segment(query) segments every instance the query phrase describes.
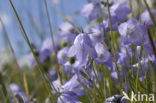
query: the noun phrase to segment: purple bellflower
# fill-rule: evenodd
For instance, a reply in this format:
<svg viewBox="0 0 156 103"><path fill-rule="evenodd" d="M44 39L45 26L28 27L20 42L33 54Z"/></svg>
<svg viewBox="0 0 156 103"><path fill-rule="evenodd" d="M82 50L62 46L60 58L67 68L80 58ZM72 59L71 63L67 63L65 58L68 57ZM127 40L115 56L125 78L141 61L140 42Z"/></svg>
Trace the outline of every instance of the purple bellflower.
<svg viewBox="0 0 156 103"><path fill-rule="evenodd" d="M117 31L118 29L118 25L119 21L115 14L111 14L112 30L114 31ZM103 25L105 26L106 32L110 31L110 21L108 16L107 19L103 21Z"/></svg>
<svg viewBox="0 0 156 103"><path fill-rule="evenodd" d="M78 79L77 75L75 74L71 79L62 86L62 92L71 91L78 95L78 96L82 96L85 95L85 91L83 87L81 85L77 79Z"/></svg>
<svg viewBox="0 0 156 103"><path fill-rule="evenodd" d="M127 15L131 13L131 11L127 6L128 2L125 1L125 2L115 4L111 6L110 11L111 15L115 15L117 17L118 21L125 21L127 16Z"/></svg>
<svg viewBox="0 0 156 103"><path fill-rule="evenodd" d="M29 101L27 96L24 92L23 94L22 88L18 85L14 83L11 83L10 86L10 88L12 92L15 97L16 101L18 101L20 103L29 103ZM9 95L13 98L9 89L8 90ZM14 103L16 102L12 99L12 102L13 103Z"/></svg>
<svg viewBox="0 0 156 103"><path fill-rule="evenodd" d="M88 18L89 21L93 20L99 17L99 4L95 3L89 3L85 5L84 5L81 11L81 14L87 18Z"/></svg>
<svg viewBox="0 0 156 103"><path fill-rule="evenodd" d="M104 40L104 29L102 24L99 24L99 25L95 27L90 30L91 33L89 35L90 38L95 45L97 42L103 42Z"/></svg>
<svg viewBox="0 0 156 103"><path fill-rule="evenodd" d="M149 13L148 10L146 10L141 14L140 18L142 23L144 24L145 23L149 26L153 25L153 22ZM156 20L156 10L151 8L151 12L152 12Z"/></svg>
<svg viewBox="0 0 156 103"><path fill-rule="evenodd" d="M51 38L48 38L44 40L40 50L38 50L38 55L37 55L39 60L42 65L46 59L53 53L54 49L53 45L52 44ZM31 66L35 66L36 64L36 62L31 52L30 56L31 62ZM56 47L55 45L55 49L58 49Z"/></svg>
<svg viewBox="0 0 156 103"><path fill-rule="evenodd" d="M112 66L113 60L111 56L111 53L106 50L104 46L100 43L97 43L95 46L96 51L98 56L99 57L95 59L97 63L101 64L104 63L108 65L108 68L109 66L112 70Z"/></svg>
<svg viewBox="0 0 156 103"><path fill-rule="evenodd" d="M135 18L133 18L131 19L126 22L121 24L118 28L119 32L120 32L123 45L132 45L130 44L137 45L141 45L141 41L146 42L147 35L147 31L144 25L140 24Z"/></svg>
<svg viewBox="0 0 156 103"><path fill-rule="evenodd" d="M62 23L59 27L59 29L60 33L59 33L61 37L65 40L67 40L65 41L69 43L73 43L73 42L78 33L77 32L73 26L73 25L68 22L66 22Z"/></svg>
<svg viewBox="0 0 156 103"><path fill-rule="evenodd" d="M49 72L50 78L53 82L54 81L58 78L57 71L55 70L50 70Z"/></svg>
<svg viewBox="0 0 156 103"><path fill-rule="evenodd" d="M57 103L81 103L79 100L79 98L75 93L71 91L66 91L68 92L64 92L58 99Z"/></svg>
<svg viewBox="0 0 156 103"><path fill-rule="evenodd" d="M67 52L68 54L69 47L65 47L63 48L59 51L58 52L57 56L59 64L63 65L64 64L68 61Z"/></svg>
<svg viewBox="0 0 156 103"><path fill-rule="evenodd" d="M85 65L87 63L88 57L89 56L92 58L96 58L97 56L97 54L88 35L86 34L79 34L75 39L74 43L71 47L68 52L68 57L71 57L76 56L77 59L81 65Z"/></svg>

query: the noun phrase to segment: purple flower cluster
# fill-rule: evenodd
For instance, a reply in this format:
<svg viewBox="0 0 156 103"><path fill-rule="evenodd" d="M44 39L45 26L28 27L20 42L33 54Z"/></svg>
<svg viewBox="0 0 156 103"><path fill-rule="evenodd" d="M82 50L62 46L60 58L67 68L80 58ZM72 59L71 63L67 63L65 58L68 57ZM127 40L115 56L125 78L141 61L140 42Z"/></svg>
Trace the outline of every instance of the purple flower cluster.
<svg viewBox="0 0 156 103"><path fill-rule="evenodd" d="M144 80L146 73L152 74L149 68L149 61L152 65L156 65L156 59L152 47L148 38L148 32L144 23L149 26L153 25L151 18L147 10L141 14L140 18L141 22L137 18L132 18L128 19L128 15L132 12L127 6L127 2L121 2L123 3L113 4L110 8L110 17L106 14L106 18L97 25L84 31L80 33L77 32L74 27L71 23L67 22L62 23L59 28L59 33L63 40L69 44L58 50L57 57L59 65L60 64L62 71L66 73L65 77L71 76L68 80L63 82L62 87L56 75L57 71L51 71L50 73L53 81L51 86L57 91L53 91L53 93L60 92L61 94L58 98L58 103L62 103L62 101L66 103L81 103L79 99L80 96L83 96L89 94L85 91L84 87L88 88L88 90L92 90L97 92L95 88L100 88L98 82L102 82L104 74L102 71L107 71L109 75L112 79L115 84L118 84L118 72L117 74L115 63L118 65L121 79L126 86L126 77L128 73L132 73L132 76L136 77L137 73L138 65L142 65L140 67L139 75L140 81ZM99 3L88 3L82 8L81 13L84 16L90 21L94 20L99 19L100 15L100 7ZM51 40L47 38L44 42L41 48L38 53L40 53L38 57L41 63L43 63L47 57L51 55L54 49L51 44ZM113 39L109 34L110 30L110 18L112 25L112 29L115 33L113 35L117 35L119 36L115 39L121 41L115 48L116 52L116 61L114 59L114 51L111 50L112 48L108 42ZM105 103L126 103L126 102L121 95L115 95L105 100ZM152 9L151 10L156 19L156 10ZM103 70L98 69L102 67Z"/></svg>

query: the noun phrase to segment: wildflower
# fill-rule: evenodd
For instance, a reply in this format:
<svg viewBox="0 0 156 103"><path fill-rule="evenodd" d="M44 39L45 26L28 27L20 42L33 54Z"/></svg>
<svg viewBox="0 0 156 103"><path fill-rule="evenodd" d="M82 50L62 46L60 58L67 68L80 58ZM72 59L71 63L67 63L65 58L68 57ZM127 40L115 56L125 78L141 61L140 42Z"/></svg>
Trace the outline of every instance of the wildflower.
<svg viewBox="0 0 156 103"><path fill-rule="evenodd" d="M119 21L115 14L111 14L111 18L110 16L111 20L112 30L115 31L119 30L118 29L118 25ZM105 26L106 32L110 31L110 21L108 16L107 19L103 21L103 25Z"/></svg>
<svg viewBox="0 0 156 103"><path fill-rule="evenodd" d="M93 58L94 58L98 55L97 54L88 35L86 34L79 34L75 39L74 43L71 47L68 52L68 57L71 57L76 56L77 59L81 65L85 65L87 63L88 57L89 56Z"/></svg>
<svg viewBox="0 0 156 103"><path fill-rule="evenodd" d="M21 92L22 91L22 87L21 87L15 83L11 83L10 86L10 90L11 88L12 92Z"/></svg>
<svg viewBox="0 0 156 103"><path fill-rule="evenodd" d="M117 83L118 83L118 76L116 71L115 71L111 73L111 76L114 82ZM120 76L122 80L124 80L126 75L126 71L121 69L119 72L120 72Z"/></svg>
<svg viewBox="0 0 156 103"><path fill-rule="evenodd" d="M99 4L95 3L89 3L85 5L84 5L81 11L81 14L87 18L88 18L89 21L93 20L99 17Z"/></svg>
<svg viewBox="0 0 156 103"><path fill-rule="evenodd" d="M55 93L53 94L60 92L62 88L61 89L61 85L59 79L56 80L52 82L51 86L53 89L52 93ZM67 82L64 80L62 80L63 84L65 84Z"/></svg>
<svg viewBox="0 0 156 103"><path fill-rule="evenodd" d="M146 10L141 14L140 18L142 23L144 24L145 23L149 26L153 25L153 22L149 13L148 10ZM151 8L151 12L152 12L156 20L156 10Z"/></svg>
<svg viewBox="0 0 156 103"><path fill-rule="evenodd" d="M64 64L68 61L67 53L69 49L69 47L65 47L63 48L58 52L57 56L59 64L63 65Z"/></svg>
<svg viewBox="0 0 156 103"><path fill-rule="evenodd" d="M131 11L127 6L128 3L126 1L124 2L115 4L111 6L110 10L111 16L112 14L115 15L117 17L118 21L125 21L127 16L127 15L131 13Z"/></svg>
<svg viewBox="0 0 156 103"><path fill-rule="evenodd" d="M79 98L75 93L71 91L66 91L68 92L64 92L58 99L57 103L81 103L79 100Z"/></svg>
<svg viewBox="0 0 156 103"><path fill-rule="evenodd" d="M71 79L62 86L62 92L71 91L76 94L76 95L81 96L85 95L85 91L83 87L81 85L77 79L78 79L78 76L75 74Z"/></svg>
<svg viewBox="0 0 156 103"><path fill-rule="evenodd" d="M73 43L73 42L78 33L77 32L73 26L73 25L68 22L66 22L62 23L59 27L59 29L60 33L59 33L61 37L65 40L67 40L65 41L69 43Z"/></svg>
<svg viewBox="0 0 156 103"><path fill-rule="evenodd" d="M132 51L130 47L128 46L123 46L125 47L121 47L121 52L118 53L119 57L117 61L117 63L125 67L126 67L130 68L131 66L131 62L130 61L132 58Z"/></svg>
<svg viewBox="0 0 156 103"><path fill-rule="evenodd" d="M41 64L43 64L46 59L54 52L54 48L52 44L51 38L48 38L44 40L40 50L35 50L37 49L34 50L36 55L38 58ZM35 66L36 64L36 62L34 58L32 53L30 54L31 66ZM56 50L56 45L55 48Z"/></svg>
<svg viewBox="0 0 156 103"><path fill-rule="evenodd" d="M106 99L105 103L126 103L126 100L122 97L124 96L119 95L115 95Z"/></svg>
<svg viewBox="0 0 156 103"><path fill-rule="evenodd" d="M101 24L95 27L90 30L91 33L89 35L90 39L94 42L93 43L101 42L104 41L104 27L102 26L105 26Z"/></svg>
<svg viewBox="0 0 156 103"><path fill-rule="evenodd" d="M27 96L24 92L23 94L22 88L18 85L14 83L11 83L10 86L11 91L8 89L8 92L12 99L12 103L16 103L15 102L13 98L11 93L12 92L17 102L22 103L29 103L29 101Z"/></svg>
<svg viewBox="0 0 156 103"><path fill-rule="evenodd" d="M113 58L112 60L111 53L106 50L104 46L100 43L98 43L95 45L95 49L97 53L98 57L98 58L95 59L97 63L102 64L102 63L106 63L110 68L112 68Z"/></svg>
<svg viewBox="0 0 156 103"><path fill-rule="evenodd" d="M134 18L131 19L127 21L128 22L123 23L120 25L119 25L118 29L121 35L121 37L123 45L132 45L130 44L137 45L141 45L142 40L144 42L145 42L147 37L147 32L145 26L141 24Z"/></svg>
<svg viewBox="0 0 156 103"><path fill-rule="evenodd" d="M54 81L58 78L57 71L55 70L50 70L49 75L50 75L50 79L53 81Z"/></svg>

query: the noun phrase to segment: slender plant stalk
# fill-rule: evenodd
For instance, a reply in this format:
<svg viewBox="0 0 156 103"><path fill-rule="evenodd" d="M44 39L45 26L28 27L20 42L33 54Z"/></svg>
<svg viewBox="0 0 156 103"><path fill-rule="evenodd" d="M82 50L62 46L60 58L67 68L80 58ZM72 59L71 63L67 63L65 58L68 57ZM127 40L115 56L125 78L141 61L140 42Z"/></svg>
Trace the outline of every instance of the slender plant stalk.
<svg viewBox="0 0 156 103"><path fill-rule="evenodd" d="M29 92L27 79L25 73L23 73L23 77L25 90L26 94L29 95Z"/></svg>
<svg viewBox="0 0 156 103"><path fill-rule="evenodd" d="M13 57L15 61L17 68L18 71L20 75L21 79L23 78L22 73L22 72L18 63L15 53L9 38L8 35L7 31L1 18L0 19L0 23L2 24L3 30L9 45L11 51L13 55ZM22 80L20 81L24 82Z"/></svg>
<svg viewBox="0 0 156 103"><path fill-rule="evenodd" d="M50 20L50 18L47 5L47 1L45 0L44 0L45 8L46 8L46 12L48 20L49 27L52 41L52 43L54 50L56 62L57 67L56 68L58 75L58 76L61 86L63 85L62 81L62 77L61 74L60 69L57 58L57 51L55 47L54 36L53 35L52 26Z"/></svg>
<svg viewBox="0 0 156 103"><path fill-rule="evenodd" d="M141 63L142 54L143 50L143 46L142 45L139 57L139 61L137 70L136 83L136 94L138 92L138 88L139 76L140 69Z"/></svg>
<svg viewBox="0 0 156 103"><path fill-rule="evenodd" d="M155 56L156 59L156 48L154 42L152 38L152 36L149 29L147 25L145 24L148 34L149 39L153 52Z"/></svg>
<svg viewBox="0 0 156 103"><path fill-rule="evenodd" d="M10 86L8 86L10 93L15 103L18 103L16 98L11 89Z"/></svg>
<svg viewBox="0 0 156 103"><path fill-rule="evenodd" d="M150 15L153 22L156 28L156 20L148 4L146 0L144 0L145 5Z"/></svg>
<svg viewBox="0 0 156 103"><path fill-rule="evenodd" d="M9 0L10 3L15 14L17 18L21 28L23 32L23 34L28 45L32 53L37 64L38 68L45 83L46 88L48 91L50 95L53 102L54 103L54 97L52 93L51 88L46 79L44 75L42 66L41 66L37 57L36 56L34 51L28 38L22 23L15 8L14 7L14 6L11 0Z"/></svg>
<svg viewBox="0 0 156 103"><path fill-rule="evenodd" d="M122 91L122 86L120 74L117 62L116 52L115 47L115 40L114 35L112 29L111 17L109 4L109 0L107 0L107 6L109 18L110 25L111 35L112 41L112 45L114 56L114 58L116 69L119 82L119 85L121 90L120 90L122 93L121 89Z"/></svg>

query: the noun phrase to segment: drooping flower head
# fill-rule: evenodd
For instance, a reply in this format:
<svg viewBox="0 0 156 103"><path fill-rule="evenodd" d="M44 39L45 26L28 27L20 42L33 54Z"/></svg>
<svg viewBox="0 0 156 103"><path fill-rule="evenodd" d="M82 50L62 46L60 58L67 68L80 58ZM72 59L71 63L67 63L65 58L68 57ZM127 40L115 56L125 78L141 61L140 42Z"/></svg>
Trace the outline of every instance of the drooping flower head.
<svg viewBox="0 0 156 103"><path fill-rule="evenodd" d="M84 33L83 34L79 34L75 39L74 43L71 48L70 48L68 52L68 56L71 57L76 56L77 59L81 65L85 65L87 63L88 57L89 56L92 58L96 58L97 56L97 54L88 35Z"/></svg>
<svg viewBox="0 0 156 103"><path fill-rule="evenodd" d="M48 38L43 41L43 42L40 50L35 50L35 53L38 55L36 55L38 58L41 64L43 64L46 59L54 52L54 48L57 50L57 46L55 44L55 47L54 47L53 47L51 38ZM34 66L36 65L36 62L34 58L32 52L30 55L31 64L29 65Z"/></svg>
<svg viewBox="0 0 156 103"><path fill-rule="evenodd" d="M153 22L149 13L148 10L146 10L141 14L140 18L142 23L144 24L145 23L149 26L153 25ZM152 12L156 20L156 10L151 8L151 12Z"/></svg>
<svg viewBox="0 0 156 103"><path fill-rule="evenodd" d="M112 69L112 66L113 60L111 56L111 53L106 50L104 46L100 43L97 43L95 46L96 51L98 56L99 57L95 59L97 63L102 64L102 63L106 63L108 66L109 67Z"/></svg>
<svg viewBox="0 0 156 103"><path fill-rule="evenodd" d="M115 15L117 17L118 21L125 21L127 17L127 15L131 13L131 11L127 6L128 3L126 1L124 2L115 4L111 6L110 11L111 15Z"/></svg>
<svg viewBox="0 0 156 103"><path fill-rule="evenodd" d="M75 38L78 33L77 32L71 23L67 22L62 23L59 27L59 31L60 31L59 35L65 40L67 41L65 42L73 43L73 42Z"/></svg>
<svg viewBox="0 0 156 103"><path fill-rule="evenodd" d="M111 18L110 16L111 20L112 30L115 31L119 30L118 29L118 25L119 21L115 14L111 14ZM106 18L103 22L104 27L105 25L106 32L110 31L110 20L108 16L107 19Z"/></svg>
<svg viewBox="0 0 156 103"><path fill-rule="evenodd" d="M57 103L81 103L79 100L79 98L75 93L71 91L66 91L68 92L64 92L58 99Z"/></svg>
<svg viewBox="0 0 156 103"><path fill-rule="evenodd" d="M104 41L104 27L103 26L105 25L100 24L90 30L90 32L89 36L93 43L96 44L97 42L101 42Z"/></svg>
<svg viewBox="0 0 156 103"><path fill-rule="evenodd" d="M68 61L67 52L68 54L69 47L65 47L63 48L59 51L58 52L57 56L59 64L63 65L64 64Z"/></svg>
<svg viewBox="0 0 156 103"><path fill-rule="evenodd" d="M71 79L62 86L62 91L61 92L71 91L75 93L76 95L81 96L85 95L85 91L83 87L81 85L77 79L78 79L78 76L75 74Z"/></svg>
<svg viewBox="0 0 156 103"><path fill-rule="evenodd" d="M148 41L147 40L147 31L144 25L140 24L135 18L133 18L127 21L128 22L123 23L120 25L119 25L118 29L121 35L123 45L132 45L130 44L137 45L141 45L142 40L144 42Z"/></svg>
<svg viewBox="0 0 156 103"><path fill-rule="evenodd" d="M81 11L81 14L87 18L88 18L89 22L90 21L99 17L99 4L95 3L89 3L85 5L84 5Z"/></svg>

